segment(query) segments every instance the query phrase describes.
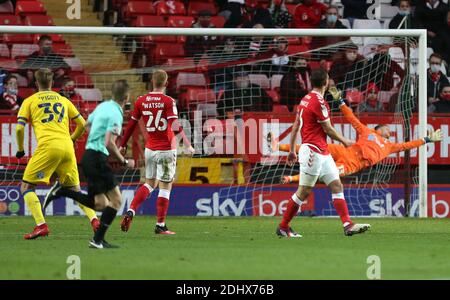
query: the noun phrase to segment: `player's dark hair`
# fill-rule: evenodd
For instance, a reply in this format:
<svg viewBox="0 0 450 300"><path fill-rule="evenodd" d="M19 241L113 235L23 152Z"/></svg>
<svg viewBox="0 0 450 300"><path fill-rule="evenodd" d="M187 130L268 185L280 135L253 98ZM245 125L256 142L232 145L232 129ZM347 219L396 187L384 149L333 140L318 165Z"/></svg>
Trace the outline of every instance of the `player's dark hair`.
<svg viewBox="0 0 450 300"><path fill-rule="evenodd" d="M411 7L411 0L400 0L398 3L399 8L402 2L407 2L408 2L408 3Z"/></svg>
<svg viewBox="0 0 450 300"><path fill-rule="evenodd" d="M40 89L50 89L52 85L53 81L53 73L50 69L46 68L41 68L36 71L34 75L35 75L36 82L37 82Z"/></svg>
<svg viewBox="0 0 450 300"><path fill-rule="evenodd" d="M376 125L374 129L377 130L382 128L383 127L388 127L388 125L386 124L379 124L377 125Z"/></svg>
<svg viewBox="0 0 450 300"><path fill-rule="evenodd" d="M327 71L321 68L320 68L313 71L310 78L312 86L315 88L321 88L327 85L328 74Z"/></svg>
<svg viewBox="0 0 450 300"><path fill-rule="evenodd" d="M165 87L168 77L167 73L163 70L156 70L152 75L152 83L154 88L161 88Z"/></svg>
<svg viewBox="0 0 450 300"><path fill-rule="evenodd" d="M38 41L39 45L41 42L48 41L52 41L52 38L48 35L42 35L39 39L39 43Z"/></svg>
<svg viewBox="0 0 450 300"><path fill-rule="evenodd" d="M432 53L429 58L430 61L433 57L437 58L442 61L443 59L442 55L441 55L438 53Z"/></svg>
<svg viewBox="0 0 450 300"><path fill-rule="evenodd" d="M128 96L129 90L129 86L126 80L122 79L114 82L112 86L112 95L114 100L118 102L122 102L126 100Z"/></svg>
<svg viewBox="0 0 450 300"><path fill-rule="evenodd" d="M18 80L18 77L15 75L11 74L9 75L5 78L3 82L6 84L12 79L14 78L14 79Z"/></svg>

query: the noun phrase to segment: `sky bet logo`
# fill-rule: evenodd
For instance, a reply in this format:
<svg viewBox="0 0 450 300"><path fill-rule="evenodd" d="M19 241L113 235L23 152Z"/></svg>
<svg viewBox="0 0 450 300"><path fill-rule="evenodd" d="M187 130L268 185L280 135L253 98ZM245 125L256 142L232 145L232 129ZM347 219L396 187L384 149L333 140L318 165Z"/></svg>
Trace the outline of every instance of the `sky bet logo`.
<svg viewBox="0 0 450 300"><path fill-rule="evenodd" d="M196 207L198 211L196 216L242 216L246 215L245 211L245 207L247 200L243 199L239 201L234 202L232 198L228 198L222 201L219 200L219 193L215 192L212 196L212 198L202 198L196 201Z"/></svg>

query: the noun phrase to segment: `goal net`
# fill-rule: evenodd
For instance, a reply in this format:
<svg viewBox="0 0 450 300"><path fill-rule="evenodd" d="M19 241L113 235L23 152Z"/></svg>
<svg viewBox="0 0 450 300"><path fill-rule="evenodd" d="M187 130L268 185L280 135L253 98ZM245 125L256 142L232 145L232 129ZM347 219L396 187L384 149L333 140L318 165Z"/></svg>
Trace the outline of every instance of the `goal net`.
<svg viewBox="0 0 450 300"><path fill-rule="evenodd" d="M147 33L136 35L133 29L122 28L116 31L109 34L91 36L88 32L52 34L53 50L64 65L60 66L39 57L28 58L40 46L33 44L6 45L10 57L0 59L1 68L18 78L19 96L25 97L34 92L34 85L30 78L30 71L43 67L51 67L58 77L56 91L72 93L70 88L64 86L72 79L77 96L73 100L85 117L104 99L109 99L111 84L117 79L126 79L131 87L131 109L137 96L146 93L151 87L151 73L157 69L164 69L170 76L167 94L176 99L181 123L196 152L192 159L184 154L182 140L179 138L179 156L175 185L198 185L198 191L210 188L212 203L217 198L218 208L211 208L211 215L279 215L296 187L296 182L283 183L283 177L298 175L299 166L287 167L285 147L289 144L290 130L295 117L295 109L301 98L312 89L310 76L313 69L324 68L329 72L332 86L338 88L357 117L370 128L386 123L391 129L391 142L404 142L423 137L426 130L426 114L421 104L425 99L422 94L426 48L419 40L420 31L367 31L350 36L348 31L329 31L326 35L319 30L294 30L282 37L279 32L261 29L255 29L240 36L238 31L231 35L222 30L197 32L174 28L179 34L162 35L158 28L147 28ZM379 163L343 178L350 214L358 216L423 216L426 209L426 155L415 149L390 155ZM27 157L20 160L15 159L15 113L2 112L1 183L6 198L13 199L18 190L3 188L17 186L29 156L37 146L31 130L27 129L25 146ZM144 124L139 124L131 139L127 154L139 161L135 169L124 169L112 161L123 187L126 207L145 175L143 153L146 130ZM327 216L336 215L327 188L320 185L314 189L313 198L301 214ZM326 98L332 110L332 121L336 129L346 137L356 140L356 132L340 112L338 103L327 93ZM86 135L75 146L79 159L83 152ZM130 110L124 110L125 125L130 116ZM209 215L201 210L197 201L197 215ZM22 207L17 210L6 208L12 213L24 212ZM141 212L152 212L145 207ZM227 201L230 205L219 205Z"/></svg>

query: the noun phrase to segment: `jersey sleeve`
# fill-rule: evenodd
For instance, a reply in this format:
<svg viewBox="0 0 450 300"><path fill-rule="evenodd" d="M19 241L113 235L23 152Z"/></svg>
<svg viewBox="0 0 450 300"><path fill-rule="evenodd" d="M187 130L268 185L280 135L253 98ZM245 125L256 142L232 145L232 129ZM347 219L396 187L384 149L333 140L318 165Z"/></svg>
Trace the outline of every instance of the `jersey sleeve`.
<svg viewBox="0 0 450 300"><path fill-rule="evenodd" d="M66 101L68 109L68 117L72 120L73 120L81 116L81 115L75 106L70 100L66 99Z"/></svg>
<svg viewBox="0 0 450 300"><path fill-rule="evenodd" d="M177 119L178 117L178 113L176 105L175 100L171 98L169 98L168 103L166 110L167 119Z"/></svg>
<svg viewBox="0 0 450 300"><path fill-rule="evenodd" d="M30 99L26 99L22 104L19 110L17 118L19 124L25 126L28 121L30 121L30 107L31 101Z"/></svg>
<svg viewBox="0 0 450 300"><path fill-rule="evenodd" d="M133 111L131 115L131 119L137 121L141 118L142 114L141 109L141 98L138 98L135 103Z"/></svg>
<svg viewBox="0 0 450 300"><path fill-rule="evenodd" d="M329 120L330 120L330 112L329 108L327 104L324 100L322 101L318 100L316 104L312 106L312 111L316 117L318 122L321 123L325 122Z"/></svg>
<svg viewBox="0 0 450 300"><path fill-rule="evenodd" d="M425 144L425 143L424 139L419 139L408 142L402 143L395 143L391 144L390 153L395 153L403 151L412 149L417 148Z"/></svg>
<svg viewBox="0 0 450 300"><path fill-rule="evenodd" d="M117 113L113 113L107 120L107 122L106 131L110 132L117 136L121 134L122 126L122 115Z"/></svg>

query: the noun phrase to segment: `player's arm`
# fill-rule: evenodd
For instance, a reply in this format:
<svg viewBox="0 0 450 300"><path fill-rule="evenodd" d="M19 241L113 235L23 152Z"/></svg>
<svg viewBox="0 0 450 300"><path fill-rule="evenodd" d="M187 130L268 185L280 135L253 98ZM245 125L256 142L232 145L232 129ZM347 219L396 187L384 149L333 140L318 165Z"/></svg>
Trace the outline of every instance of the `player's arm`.
<svg viewBox="0 0 450 300"><path fill-rule="evenodd" d="M300 126L300 117L298 113L297 112L296 117L296 118L293 124L290 139L290 150L287 158L287 162L289 166L293 166L297 159L297 154L291 149L295 149L295 147L296 141Z"/></svg>
<svg viewBox="0 0 450 300"><path fill-rule="evenodd" d="M76 123L76 127L74 131L71 135L71 138L74 143L84 132L85 130L85 124L86 122L72 102L66 98L64 99L67 101L68 109L68 117L73 121Z"/></svg>
<svg viewBox="0 0 450 300"><path fill-rule="evenodd" d="M322 128L327 135L334 140L336 140L340 142L346 146L347 147L348 147L354 144L354 142L348 139L343 136L338 132L335 129L332 125L330 120L328 118L327 120L320 122Z"/></svg>
<svg viewBox="0 0 450 300"><path fill-rule="evenodd" d="M443 138L442 133L440 129L435 130L437 131L431 131L427 137L420 139L414 140L409 142L401 143L396 143L392 145L390 153L395 153L420 147L421 146L427 143L433 143L437 142L442 141Z"/></svg>
<svg viewBox="0 0 450 300"><path fill-rule="evenodd" d="M26 100L28 101L24 101L18 113L16 131L16 135L17 149L16 156L17 158L21 158L25 155L24 146L24 138L25 126L28 121L29 121L30 115L30 100Z"/></svg>
<svg viewBox="0 0 450 300"><path fill-rule="evenodd" d="M344 115L344 116L348 122L350 122L352 126L357 132L359 134L367 128L364 124L362 124L358 118L354 115L352 109L346 105L340 91L335 87L330 87L329 92L332 96L334 101L339 101L340 105L340 108Z"/></svg>
<svg viewBox="0 0 450 300"><path fill-rule="evenodd" d="M138 99L135 104L134 109L131 116L131 119L129 120L123 136L120 142L120 148L126 148L129 139L133 133L141 117L141 112L139 103L139 99Z"/></svg>
<svg viewBox="0 0 450 300"><path fill-rule="evenodd" d="M74 131L71 136L72 141L75 142L78 138L82 136L82 135L85 131L85 126L86 122L82 116L80 115L74 119L72 120L76 123L76 127Z"/></svg>
<svg viewBox="0 0 450 300"><path fill-rule="evenodd" d="M113 155L118 161L122 163L122 165L132 168L134 167L134 160L130 159L131 160L127 160L120 152L119 149L116 144L116 141L118 136L118 132L116 131L110 131L108 130L105 135L105 146L111 155Z"/></svg>

